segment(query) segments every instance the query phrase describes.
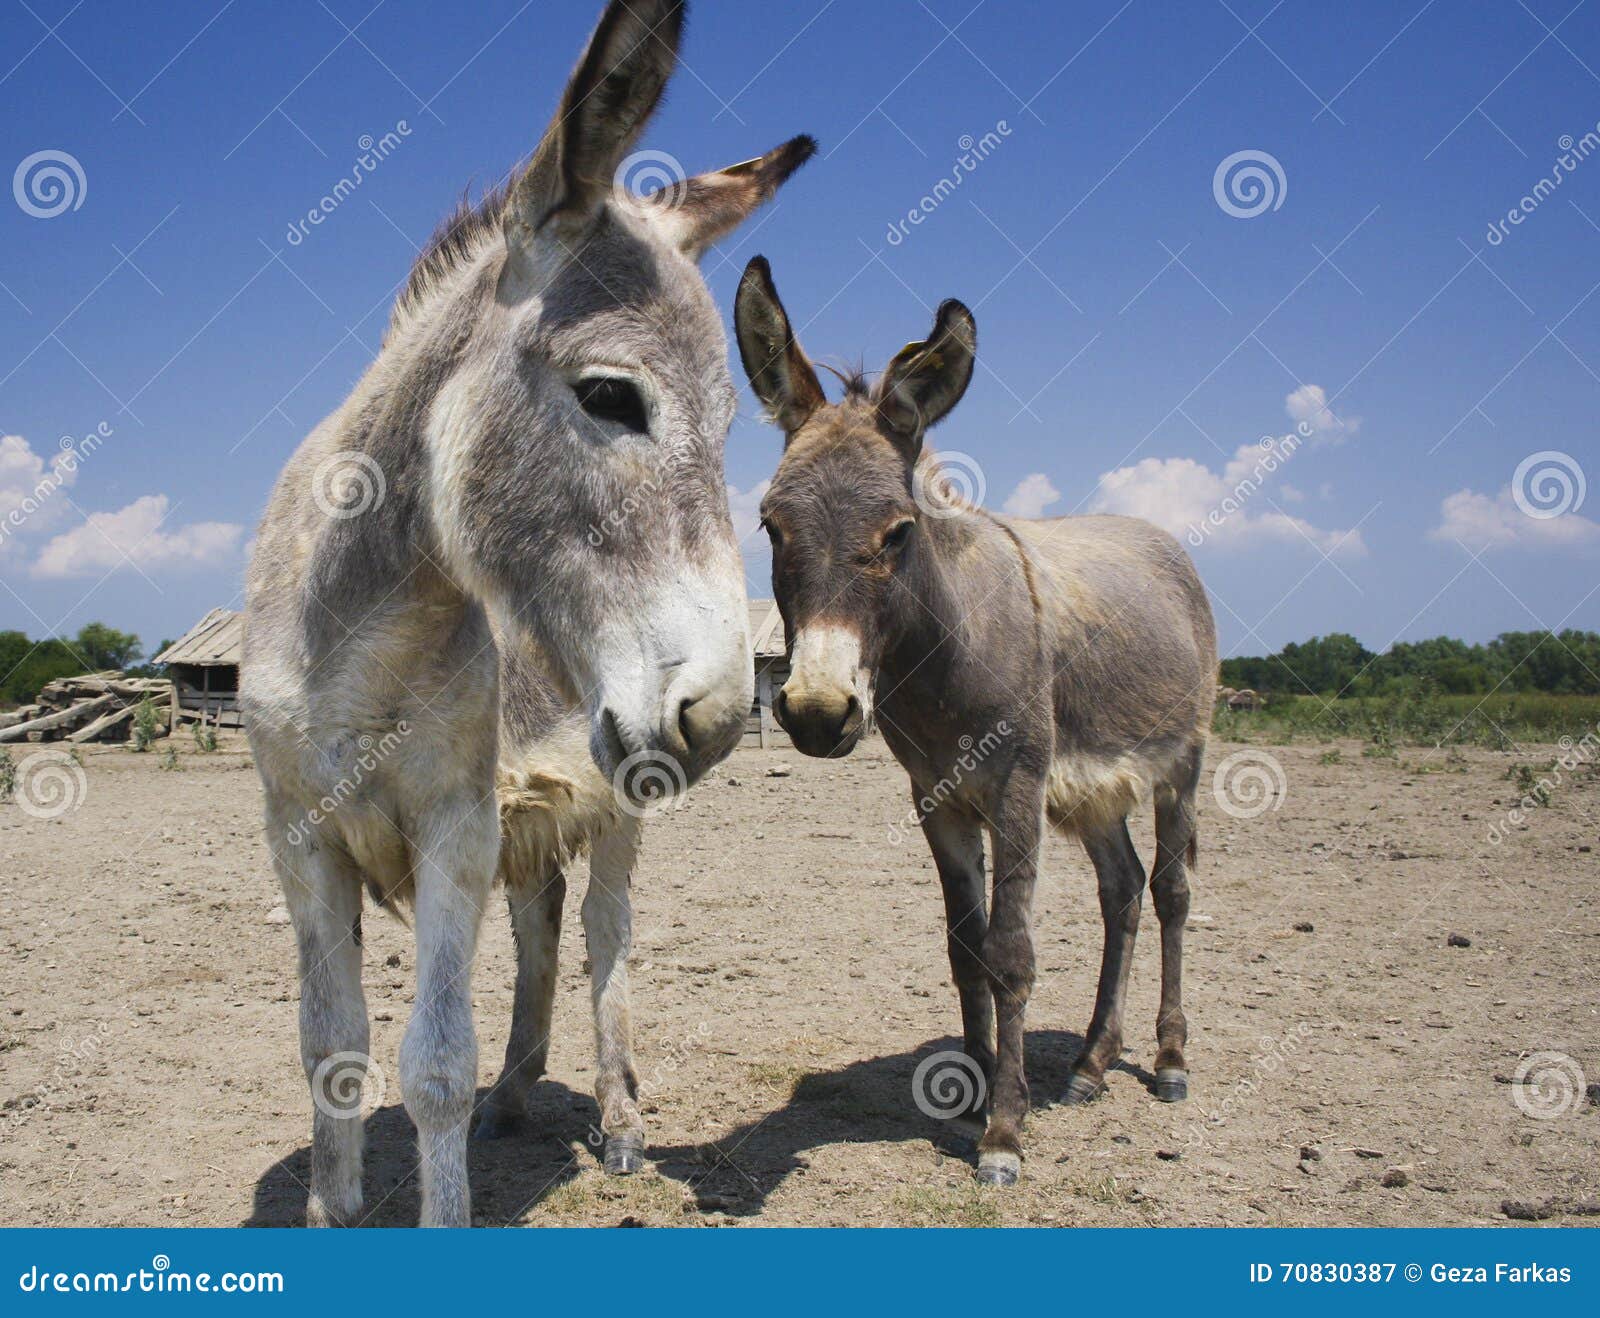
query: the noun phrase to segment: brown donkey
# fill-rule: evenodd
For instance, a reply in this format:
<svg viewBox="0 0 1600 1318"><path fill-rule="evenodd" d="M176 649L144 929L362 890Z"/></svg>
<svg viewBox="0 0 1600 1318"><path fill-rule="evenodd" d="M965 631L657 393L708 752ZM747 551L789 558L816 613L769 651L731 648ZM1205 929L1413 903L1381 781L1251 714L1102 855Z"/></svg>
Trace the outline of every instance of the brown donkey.
<svg viewBox="0 0 1600 1318"><path fill-rule="evenodd" d="M1122 1009L1146 878L1125 819L1146 793L1154 797L1157 842L1152 888L1161 930L1163 968L1155 1088L1165 1102L1187 1097L1186 1023L1181 1004L1181 938L1190 903L1186 869L1195 855L1195 794L1218 668L1213 621L1204 590L1184 550L1162 530L1139 520L1102 516L1031 520L1000 518L955 496L922 438L959 401L972 375L977 337L971 312L954 300L940 306L930 339L903 348L873 389L851 380L841 403L830 405L790 326L763 258L747 266L737 296L735 333L753 389L788 439L761 513L773 545L774 592L790 638L792 674L773 704L779 721L803 753L843 757L855 747L872 715L913 783L914 811L934 856L946 903L949 957L962 1008L969 1119L988 1119L979 1146L978 1179L1005 1186L1017 1180L1028 1093L1023 1064L1024 1015L1034 976L1031 910L1044 818L1081 839L1096 869L1106 937L1095 1010L1064 1101L1077 1104L1095 1096L1122 1048ZM993 898L985 901L983 831L992 852Z"/></svg>

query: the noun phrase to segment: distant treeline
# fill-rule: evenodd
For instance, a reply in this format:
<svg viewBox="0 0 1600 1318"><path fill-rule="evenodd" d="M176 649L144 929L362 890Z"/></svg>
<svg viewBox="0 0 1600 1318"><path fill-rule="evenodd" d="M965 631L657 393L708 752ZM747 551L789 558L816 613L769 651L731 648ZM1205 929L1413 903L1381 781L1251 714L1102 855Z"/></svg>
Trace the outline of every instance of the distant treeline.
<svg viewBox="0 0 1600 1318"><path fill-rule="evenodd" d="M35 641L18 631L0 631L0 707L32 703L41 687L53 679L93 671L116 669L144 674L153 671L150 665L140 665L144 652L139 638L97 622L84 626L74 638L53 638Z"/></svg>
<svg viewBox="0 0 1600 1318"><path fill-rule="evenodd" d="M1426 683L1448 694L1480 694L1492 691L1600 695L1600 632L1568 631L1506 632L1486 644L1472 644L1446 637L1416 642L1398 642L1381 655L1368 650L1352 635L1338 633L1286 645L1276 656L1223 659L1220 679L1226 685L1282 695L1306 694L1362 696L1396 694Z"/></svg>

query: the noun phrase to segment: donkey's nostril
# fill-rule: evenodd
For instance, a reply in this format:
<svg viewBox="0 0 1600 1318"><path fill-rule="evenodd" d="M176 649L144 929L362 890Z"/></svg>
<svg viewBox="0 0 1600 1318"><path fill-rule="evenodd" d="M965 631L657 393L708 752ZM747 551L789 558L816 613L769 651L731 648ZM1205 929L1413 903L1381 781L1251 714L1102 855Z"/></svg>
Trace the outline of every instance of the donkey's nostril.
<svg viewBox="0 0 1600 1318"><path fill-rule="evenodd" d="M688 698L680 704L678 715L678 730L685 746L693 754L703 754L723 737L727 708L723 702L710 697Z"/></svg>
<svg viewBox="0 0 1600 1318"><path fill-rule="evenodd" d="M785 689L780 688L773 697L772 705L774 714L781 725L785 725L788 712L788 699Z"/></svg>
<svg viewBox="0 0 1600 1318"><path fill-rule="evenodd" d="M841 734L851 732L860 723L862 711L859 699L852 693L849 697L844 716L840 725Z"/></svg>

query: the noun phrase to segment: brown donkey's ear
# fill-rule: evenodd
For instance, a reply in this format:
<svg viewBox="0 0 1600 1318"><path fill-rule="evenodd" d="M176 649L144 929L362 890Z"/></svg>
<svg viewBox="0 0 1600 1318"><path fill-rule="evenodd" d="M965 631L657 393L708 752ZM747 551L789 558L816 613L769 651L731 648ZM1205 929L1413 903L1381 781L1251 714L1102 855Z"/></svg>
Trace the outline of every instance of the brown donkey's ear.
<svg viewBox="0 0 1600 1318"><path fill-rule="evenodd" d="M507 238L515 251L549 222L576 234L593 221L611 190L615 172L657 105L674 69L687 6L684 0L611 0L567 86L559 108L532 161L515 185L506 218Z"/></svg>
<svg viewBox="0 0 1600 1318"><path fill-rule="evenodd" d="M958 301L948 300L940 304L929 339L909 344L897 354L880 379L874 398L880 420L907 449L914 460L921 448L924 432L944 417L960 400L968 386L974 368L977 339L975 321L970 311Z"/></svg>
<svg viewBox="0 0 1600 1318"><path fill-rule="evenodd" d="M772 280L770 267L765 257L757 256L748 263L739 285L735 307L735 332L743 364L754 392L773 419L790 436L826 401L812 365L795 337Z"/></svg>
<svg viewBox="0 0 1600 1318"><path fill-rule="evenodd" d="M695 260L765 203L788 178L816 152L816 142L804 134L789 141L762 156L710 173L702 174L656 192L648 200L660 208L657 213L672 242Z"/></svg>

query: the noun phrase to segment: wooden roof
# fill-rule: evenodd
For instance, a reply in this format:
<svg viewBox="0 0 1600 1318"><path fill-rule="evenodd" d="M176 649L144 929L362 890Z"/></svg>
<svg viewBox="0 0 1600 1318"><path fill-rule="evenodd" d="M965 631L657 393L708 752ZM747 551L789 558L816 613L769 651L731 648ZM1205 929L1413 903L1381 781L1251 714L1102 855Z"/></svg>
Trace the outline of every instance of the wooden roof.
<svg viewBox="0 0 1600 1318"><path fill-rule="evenodd" d="M154 662L166 664L183 664L205 666L238 666L242 656L242 613L218 608L209 612L187 633L156 656Z"/></svg>
<svg viewBox="0 0 1600 1318"><path fill-rule="evenodd" d="M752 651L756 659L782 657L786 651L784 628L781 615L773 599L754 599L749 601L749 622Z"/></svg>

